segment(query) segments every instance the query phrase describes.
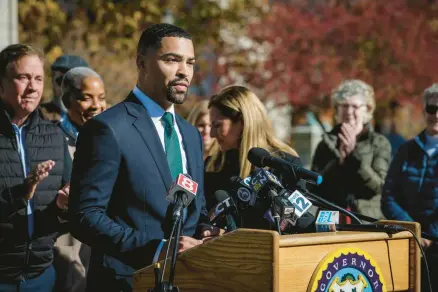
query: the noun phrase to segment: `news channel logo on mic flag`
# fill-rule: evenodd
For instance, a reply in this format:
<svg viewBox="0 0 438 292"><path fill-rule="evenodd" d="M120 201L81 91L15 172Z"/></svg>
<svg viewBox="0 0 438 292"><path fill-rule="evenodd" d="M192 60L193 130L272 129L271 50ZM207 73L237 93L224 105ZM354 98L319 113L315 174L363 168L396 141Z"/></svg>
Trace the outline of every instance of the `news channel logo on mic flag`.
<svg viewBox="0 0 438 292"><path fill-rule="evenodd" d="M307 292L387 292L386 283L380 268L375 260L368 253L361 249L357 248L341 248L327 254L318 265L313 274L308 286Z"/></svg>
<svg viewBox="0 0 438 292"><path fill-rule="evenodd" d="M316 232L325 232L336 231L336 226L339 222L339 211L325 211L323 210L319 212L319 213L315 223L316 227Z"/></svg>
<svg viewBox="0 0 438 292"><path fill-rule="evenodd" d="M259 168L255 170L251 176L250 185L254 193L258 194L263 187L267 184L270 183L270 185L275 185L281 188L282 188L282 185L278 178L274 175L268 171L262 168Z"/></svg>
<svg viewBox="0 0 438 292"><path fill-rule="evenodd" d="M302 217L304 213L305 213L309 210L312 205L312 203L303 195L297 190L295 190L289 197L288 195L288 200L295 206L296 210L295 212L298 217L298 218Z"/></svg>
<svg viewBox="0 0 438 292"><path fill-rule="evenodd" d="M199 184L183 174L179 174L177 180L177 185L183 188L184 190L189 192L196 196L197 193L198 185Z"/></svg>

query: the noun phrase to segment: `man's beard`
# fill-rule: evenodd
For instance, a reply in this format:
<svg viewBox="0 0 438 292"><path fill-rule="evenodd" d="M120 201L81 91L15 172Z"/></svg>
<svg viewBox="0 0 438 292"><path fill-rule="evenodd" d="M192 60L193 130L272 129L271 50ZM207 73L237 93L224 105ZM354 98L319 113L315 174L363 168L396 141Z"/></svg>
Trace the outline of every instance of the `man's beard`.
<svg viewBox="0 0 438 292"><path fill-rule="evenodd" d="M177 83L181 81L183 81L179 79L175 80L173 80L168 84L167 89L166 96L168 101L174 104L182 104L186 98L188 94L188 89L183 93L178 93L173 86Z"/></svg>

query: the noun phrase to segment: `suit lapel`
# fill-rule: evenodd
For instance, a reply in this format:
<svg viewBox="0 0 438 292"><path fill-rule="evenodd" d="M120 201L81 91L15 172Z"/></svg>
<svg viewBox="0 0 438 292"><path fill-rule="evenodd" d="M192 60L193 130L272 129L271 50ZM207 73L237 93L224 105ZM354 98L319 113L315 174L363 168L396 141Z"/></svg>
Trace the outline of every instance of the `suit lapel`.
<svg viewBox="0 0 438 292"><path fill-rule="evenodd" d="M186 153L187 163L187 168L188 172L191 176L195 176L196 165L195 157L196 159L196 153L194 145L194 143L191 143L193 138L190 134L190 129L183 124L181 120L182 118L177 115L176 116L176 121L179 129L183 138L183 146Z"/></svg>
<svg viewBox="0 0 438 292"><path fill-rule="evenodd" d="M135 96L132 92L125 101L126 108L129 113L136 118L133 125L139 133L149 150L152 154L152 156L159 171L163 180L164 184L168 187L172 184L172 180L170 171L165 154L164 150L155 127L150 116L147 111L141 103Z"/></svg>
<svg viewBox="0 0 438 292"><path fill-rule="evenodd" d="M197 171L196 164L197 166L196 155L197 155L196 151L197 147L196 148L195 144L197 140L196 137L192 137L189 126L188 128L182 121L182 118L176 115L176 121L181 134L183 138L183 146L186 153L187 165L188 174L190 174L193 180L199 184L202 182L197 181L198 175L196 172ZM198 200L194 199L194 201L189 205L188 210L188 215L192 214L198 207Z"/></svg>

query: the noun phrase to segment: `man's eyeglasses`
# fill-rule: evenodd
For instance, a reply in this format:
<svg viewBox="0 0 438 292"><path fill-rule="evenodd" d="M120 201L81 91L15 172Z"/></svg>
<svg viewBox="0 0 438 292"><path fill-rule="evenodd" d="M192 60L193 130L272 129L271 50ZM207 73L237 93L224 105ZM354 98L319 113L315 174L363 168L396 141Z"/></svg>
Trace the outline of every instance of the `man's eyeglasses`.
<svg viewBox="0 0 438 292"><path fill-rule="evenodd" d="M438 111L438 105L426 105L425 109L426 113L433 115L435 115Z"/></svg>

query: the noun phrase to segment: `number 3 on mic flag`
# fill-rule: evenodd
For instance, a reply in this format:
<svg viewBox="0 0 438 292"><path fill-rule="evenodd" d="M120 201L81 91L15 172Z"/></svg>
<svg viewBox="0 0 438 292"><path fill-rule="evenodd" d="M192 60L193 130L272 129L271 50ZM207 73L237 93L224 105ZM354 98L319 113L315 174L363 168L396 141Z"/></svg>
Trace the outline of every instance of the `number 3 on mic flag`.
<svg viewBox="0 0 438 292"><path fill-rule="evenodd" d="M298 191L296 189L288 198L289 201L294 205L295 209L294 214L297 219L301 217L312 205L313 204Z"/></svg>
<svg viewBox="0 0 438 292"><path fill-rule="evenodd" d="M198 186L198 183L197 183L189 178L182 174L179 174L177 182L178 185L188 192L193 193L191 194L196 195Z"/></svg>

